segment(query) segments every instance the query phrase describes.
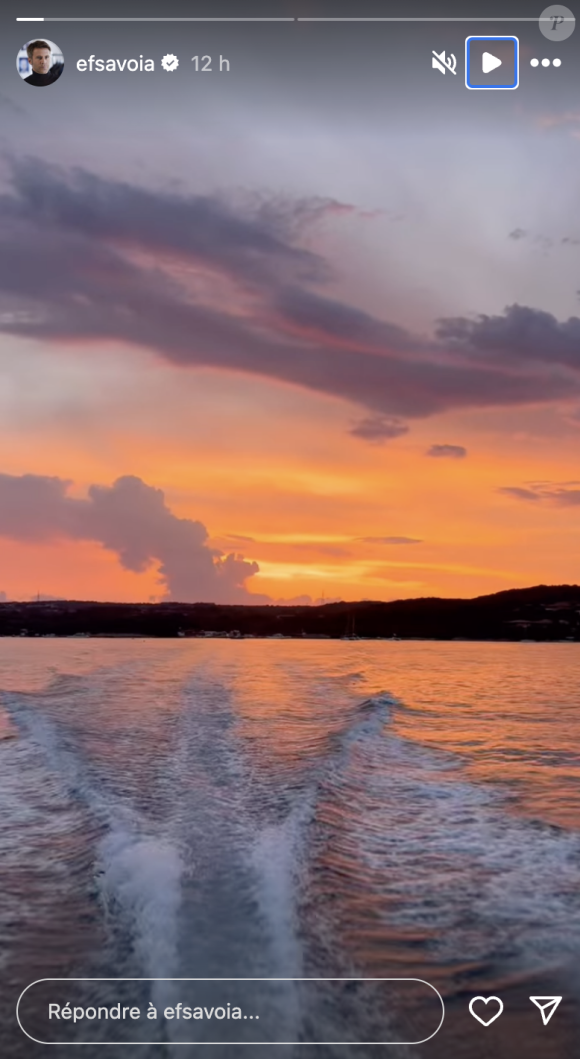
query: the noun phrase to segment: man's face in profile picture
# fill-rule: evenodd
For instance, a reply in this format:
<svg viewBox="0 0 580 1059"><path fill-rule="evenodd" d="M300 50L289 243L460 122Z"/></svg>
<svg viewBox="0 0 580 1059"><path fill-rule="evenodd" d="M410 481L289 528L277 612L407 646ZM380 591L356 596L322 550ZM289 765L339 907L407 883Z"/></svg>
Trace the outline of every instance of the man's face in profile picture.
<svg viewBox="0 0 580 1059"><path fill-rule="evenodd" d="M61 53L56 45L56 54L58 61L54 61L53 47L50 42L42 39L30 41L26 48L26 52L31 72L24 79L27 84L39 87L52 84L60 77L64 65Z"/></svg>
<svg viewBox="0 0 580 1059"><path fill-rule="evenodd" d="M46 74L49 72L51 65L51 50L47 47L35 48L28 60L34 73L41 74Z"/></svg>

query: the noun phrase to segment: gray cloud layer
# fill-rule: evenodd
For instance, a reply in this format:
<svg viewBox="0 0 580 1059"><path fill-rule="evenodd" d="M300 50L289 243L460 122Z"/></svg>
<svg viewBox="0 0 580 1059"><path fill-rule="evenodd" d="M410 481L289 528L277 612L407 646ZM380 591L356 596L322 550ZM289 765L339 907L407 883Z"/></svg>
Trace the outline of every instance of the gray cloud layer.
<svg viewBox="0 0 580 1059"><path fill-rule="evenodd" d="M201 522L175 516L166 505L162 490L151 487L135 476L120 477L111 486L91 485L86 500L68 496L69 482L59 478L32 475L14 476L2 474L0 478L0 536L22 541L43 542L58 539L95 541L116 554L124 569L139 573L156 563L168 599L191 602L263 602L267 597L250 595L246 588L246 581L258 572L258 565L234 553L225 555L207 546L207 531Z"/></svg>
<svg viewBox="0 0 580 1059"><path fill-rule="evenodd" d="M525 368L531 370L537 365L545 366L549 364L580 372L580 318L572 317L566 322L559 322L552 314L513 304L502 316L482 315L473 320L464 318L451 318L440 321L437 333L440 340L452 350L478 363L503 364L508 371Z"/></svg>
<svg viewBox="0 0 580 1059"><path fill-rule="evenodd" d="M467 454L467 449L463 446L451 444L432 444L427 452L428 456L436 458L461 459L465 458Z"/></svg>
<svg viewBox="0 0 580 1059"><path fill-rule="evenodd" d="M352 436L359 438L373 444L383 444L385 441L397 438L408 432L408 427L399 421L388 417L380 416L370 416L363 419L353 426L349 432Z"/></svg>
<svg viewBox="0 0 580 1059"><path fill-rule="evenodd" d="M151 349L169 362L184 367L200 365L255 374L341 398L362 406L371 415L351 433L372 443L385 439L397 418L423 417L452 408L503 406L550 401L580 395L580 322L576 317L562 324L546 313L513 305L503 316L441 320L434 342L425 342L396 326L323 295L318 288L332 275L328 261L299 245L300 234L310 218L342 206L333 203L257 204L242 215L217 198L154 192L77 171L65 174L37 160L15 164L11 191L0 197L0 318L3 330L55 340L116 339ZM195 272L227 280L245 300L243 314L225 304L216 307L187 285L187 276Z"/></svg>
<svg viewBox="0 0 580 1059"><path fill-rule="evenodd" d="M514 499L527 502L550 502L559 506L580 506L580 482L573 483L535 483L525 487L501 487L499 492Z"/></svg>

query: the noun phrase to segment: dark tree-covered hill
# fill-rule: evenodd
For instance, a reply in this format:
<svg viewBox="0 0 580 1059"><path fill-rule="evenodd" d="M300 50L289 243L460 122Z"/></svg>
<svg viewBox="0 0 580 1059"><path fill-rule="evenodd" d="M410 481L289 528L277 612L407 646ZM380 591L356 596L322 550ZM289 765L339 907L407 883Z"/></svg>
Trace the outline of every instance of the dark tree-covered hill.
<svg viewBox="0 0 580 1059"><path fill-rule="evenodd" d="M168 637L216 634L237 636L344 637L382 637L487 640L580 640L580 587L576 585L539 586L523 589L514 589L471 599L422 598L383 602L368 601L333 603L321 606L231 606L202 603L174 603L136 604L57 600L32 602L9 602L0 604L0 636L126 635Z"/></svg>

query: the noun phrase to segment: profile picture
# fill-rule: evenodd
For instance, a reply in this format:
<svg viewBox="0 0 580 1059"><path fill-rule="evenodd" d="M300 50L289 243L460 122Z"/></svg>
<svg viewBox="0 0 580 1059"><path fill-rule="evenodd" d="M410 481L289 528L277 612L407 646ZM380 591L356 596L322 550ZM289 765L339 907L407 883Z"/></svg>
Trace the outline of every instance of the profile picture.
<svg viewBox="0 0 580 1059"><path fill-rule="evenodd" d="M42 87L50 85L57 81L63 72L64 60L61 50L55 43L44 38L37 38L31 40L20 49L17 56L17 67L20 77L28 84L38 87Z"/></svg>

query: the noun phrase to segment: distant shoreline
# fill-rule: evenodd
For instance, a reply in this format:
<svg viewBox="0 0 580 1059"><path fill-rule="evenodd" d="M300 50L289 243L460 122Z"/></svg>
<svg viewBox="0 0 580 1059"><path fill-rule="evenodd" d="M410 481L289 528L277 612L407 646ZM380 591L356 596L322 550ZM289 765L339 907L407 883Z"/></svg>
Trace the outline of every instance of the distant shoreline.
<svg viewBox="0 0 580 1059"><path fill-rule="evenodd" d="M472 599L423 598L384 602L368 601L331 603L319 606L229 605L206 603L104 603L92 601L54 600L0 603L0 637L75 638L169 638L232 639L403 640L528 642L580 642L580 586L576 585L540 586L510 590Z"/></svg>
<svg viewBox="0 0 580 1059"><path fill-rule="evenodd" d="M376 642L383 643L467 643L524 644L553 643L557 644L570 643L580 643L580 637L548 638L513 638L421 637L417 636L399 637L369 636L365 637L338 637L309 635L297 636L254 635L250 634L237 637L225 635L187 637L188 641L194 640L207 642L216 640L241 641L251 640L285 642L292 641L342 642L346 640L362 643ZM34 634L0 634L0 639L38 639L113 640L117 641L138 640L183 640L178 636L135 633L124 634L108 633L66 634L36 633Z"/></svg>

